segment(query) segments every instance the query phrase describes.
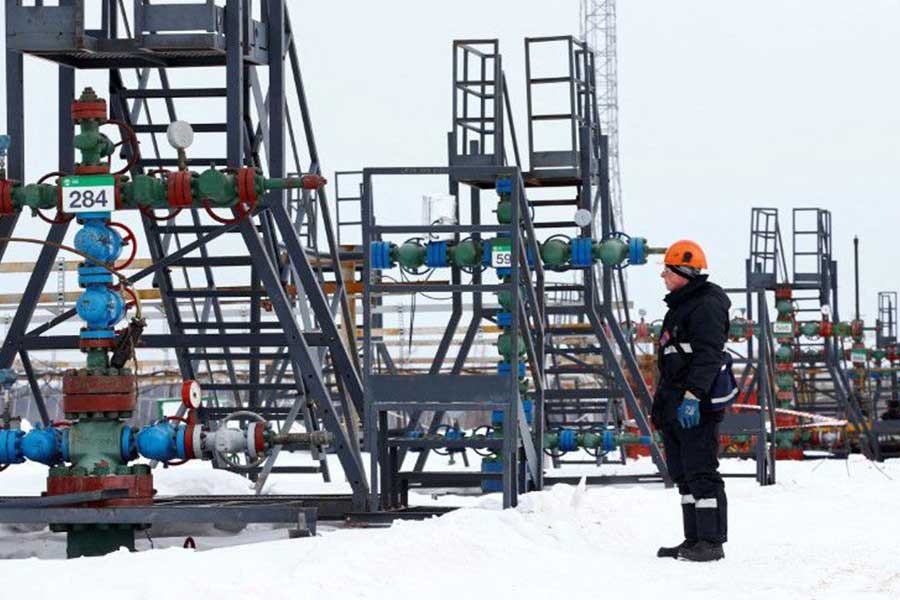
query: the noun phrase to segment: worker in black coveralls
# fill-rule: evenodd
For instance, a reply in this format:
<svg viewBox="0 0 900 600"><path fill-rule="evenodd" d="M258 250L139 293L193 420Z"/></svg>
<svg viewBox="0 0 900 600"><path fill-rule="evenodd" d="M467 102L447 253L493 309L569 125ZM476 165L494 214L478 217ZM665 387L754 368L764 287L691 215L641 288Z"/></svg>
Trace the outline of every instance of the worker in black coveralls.
<svg viewBox="0 0 900 600"><path fill-rule="evenodd" d="M659 379L652 410L653 423L662 436L669 473L680 491L685 540L677 546L660 548L657 556L696 561L710 561L724 558L723 544L727 539L727 501L722 478L718 472L719 428L725 407L732 403L737 393L730 357L725 348L728 335L730 301L722 288L708 281L702 270L707 268L706 258L699 245L689 240L680 240L668 248L665 258L665 267L661 275L669 292L665 298L668 309L660 334L658 359Z"/></svg>

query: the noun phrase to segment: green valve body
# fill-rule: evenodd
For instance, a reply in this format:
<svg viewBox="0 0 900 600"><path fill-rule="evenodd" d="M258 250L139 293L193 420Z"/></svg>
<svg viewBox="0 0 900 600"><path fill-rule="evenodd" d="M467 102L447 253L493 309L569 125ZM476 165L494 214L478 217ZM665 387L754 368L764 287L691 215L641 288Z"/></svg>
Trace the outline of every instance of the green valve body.
<svg viewBox="0 0 900 600"><path fill-rule="evenodd" d="M500 224L509 224L512 218L511 214L512 208L512 203L508 196L504 194L500 197L502 198L498 203L496 211L497 219Z"/></svg>
<svg viewBox="0 0 900 600"><path fill-rule="evenodd" d="M564 240L556 238L545 241L540 248L541 257L543 264L553 267L565 265L569 260L571 256L570 244Z"/></svg>
<svg viewBox="0 0 900 600"><path fill-rule="evenodd" d="M847 337L851 335L852 331L852 327L850 323L842 321L834 324L833 329L834 335L840 337Z"/></svg>
<svg viewBox="0 0 900 600"><path fill-rule="evenodd" d="M783 391L789 391L793 390L794 382L794 376L790 373L779 373L776 377L776 383L777 387Z"/></svg>
<svg viewBox="0 0 900 600"><path fill-rule="evenodd" d="M69 435L70 460L74 468L82 468L90 475L103 475L114 474L117 466L124 465L121 454L121 442L123 429L127 427L123 422L116 420L98 420L82 419L70 428Z"/></svg>
<svg viewBox="0 0 900 600"><path fill-rule="evenodd" d="M159 178L146 175L136 175L130 185L123 185L121 188L121 196L124 205L133 207L138 205L138 198L141 205L156 208L163 208L168 206L167 193L167 189L164 181Z"/></svg>
<svg viewBox="0 0 900 600"><path fill-rule="evenodd" d="M471 240L465 240L449 248L448 252L451 263L457 266L466 267L475 267L481 263L482 255L481 245Z"/></svg>
<svg viewBox="0 0 900 600"><path fill-rule="evenodd" d="M748 320L740 318L731 319L729 330L729 337L733 339L739 340L748 338L750 334L751 326Z"/></svg>
<svg viewBox="0 0 900 600"><path fill-rule="evenodd" d="M775 354L775 361L779 363L788 363L793 362L794 353L792 345L786 344L782 344L776 349Z"/></svg>
<svg viewBox="0 0 900 600"><path fill-rule="evenodd" d="M815 337L819 335L820 329L820 323L815 321L802 322L799 328L801 334L807 337Z"/></svg>
<svg viewBox="0 0 900 600"><path fill-rule="evenodd" d="M11 196L13 207L20 210L26 206L37 209L51 209L57 207L58 201L58 195L57 186L50 184L30 184L23 186L17 186L12 189Z"/></svg>
<svg viewBox="0 0 900 600"><path fill-rule="evenodd" d="M512 335L507 331L505 331L497 337L497 345L499 354L503 357L506 362L512 362ZM525 355L526 351L526 346L523 338L520 334L518 337L518 354L520 357Z"/></svg>
<svg viewBox="0 0 900 600"><path fill-rule="evenodd" d="M401 266L410 269L417 269L424 265L426 260L426 248L422 245L412 242L407 242L396 248L393 257Z"/></svg>
<svg viewBox="0 0 900 600"><path fill-rule="evenodd" d="M628 245L624 240L617 238L612 238L599 242L593 243L592 253L593 257L601 261L604 265L611 266L621 265L628 257L629 253Z"/></svg>
<svg viewBox="0 0 900 600"><path fill-rule="evenodd" d="M776 310L780 318L790 315L793 311L793 304L791 300L785 299L781 299L776 301Z"/></svg>

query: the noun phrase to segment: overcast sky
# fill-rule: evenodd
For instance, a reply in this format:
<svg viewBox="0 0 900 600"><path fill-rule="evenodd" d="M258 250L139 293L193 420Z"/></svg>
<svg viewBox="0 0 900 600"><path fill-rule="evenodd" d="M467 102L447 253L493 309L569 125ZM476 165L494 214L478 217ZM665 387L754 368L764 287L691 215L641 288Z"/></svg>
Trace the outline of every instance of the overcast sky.
<svg viewBox="0 0 900 600"><path fill-rule="evenodd" d="M622 159L626 230L663 246L678 238L694 238L706 247L713 278L728 286L740 286L747 252L750 206L772 206L782 209L782 228L789 231L791 207L818 206L833 210L835 246L841 267L843 316L849 317L852 289L851 251L853 234L861 236L863 313L874 320L876 291L900 287L895 264L900 126L900 90L894 65L900 53L900 4L895 0L838 1L814 0L727 2L720 0L632 0L619 2L619 53ZM325 171L382 165L441 164L446 161L446 134L451 121L450 92L451 41L455 38L499 37L518 119L524 115L523 37L579 32L577 0L343 2L290 2ZM29 59L29 125L49 140L28 140L29 175L32 179L55 167L54 108L42 99L55 94L55 74L48 64ZM636 305L661 314L659 267L653 264L631 270L630 282ZM92 77L80 75L79 86Z"/></svg>

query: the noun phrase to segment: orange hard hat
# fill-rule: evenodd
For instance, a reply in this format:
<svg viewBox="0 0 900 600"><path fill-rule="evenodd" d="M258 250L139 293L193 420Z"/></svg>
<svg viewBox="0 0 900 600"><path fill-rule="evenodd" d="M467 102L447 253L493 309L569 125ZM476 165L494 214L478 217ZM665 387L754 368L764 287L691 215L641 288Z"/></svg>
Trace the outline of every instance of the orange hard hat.
<svg viewBox="0 0 900 600"><path fill-rule="evenodd" d="M670 266L682 266L691 267L697 269L707 269L707 262L704 251L696 242L689 240L680 240L675 242L667 249L664 260L665 265Z"/></svg>

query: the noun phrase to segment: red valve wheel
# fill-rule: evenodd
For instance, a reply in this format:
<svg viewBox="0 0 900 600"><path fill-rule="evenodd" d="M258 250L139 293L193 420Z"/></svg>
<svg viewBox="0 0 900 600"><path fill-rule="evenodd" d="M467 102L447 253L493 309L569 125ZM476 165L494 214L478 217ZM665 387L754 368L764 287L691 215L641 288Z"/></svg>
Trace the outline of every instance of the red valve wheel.
<svg viewBox="0 0 900 600"><path fill-rule="evenodd" d="M203 200L203 206L208 215L217 222L224 225L230 225L238 223L248 217L252 212L256 204L245 207L243 201L239 201L232 209L239 214L231 218L221 217L215 213L213 208L209 204L207 200Z"/></svg>
<svg viewBox="0 0 900 600"><path fill-rule="evenodd" d="M180 213L182 209L178 208L173 211L170 210L169 214L161 217L158 217L154 214L153 209L143 205L140 206L140 211L149 218L155 221L160 222L169 221L167 220L173 219Z"/></svg>
<svg viewBox="0 0 900 600"><path fill-rule="evenodd" d="M116 175L122 175L128 173L134 166L140 158L139 141L136 134L130 125L117 119L107 119L104 124L112 124L117 125L120 129L120 134L123 130L125 134L119 142L114 147L120 146L128 142L132 150L131 156L125 166L111 174Z"/></svg>
<svg viewBox="0 0 900 600"><path fill-rule="evenodd" d="M128 287L123 288L120 284L111 288L123 292L129 295L132 299L126 302L125 306L126 310L132 307L137 305L138 299L136 292L132 288Z"/></svg>
<svg viewBox="0 0 900 600"><path fill-rule="evenodd" d="M123 245L128 244L131 246L131 251L127 259L121 264L114 265L114 270L118 271L126 268L131 265L136 257L137 247L137 241L134 233L126 224L110 221L107 225L108 227L117 228L122 230L126 233L122 238Z"/></svg>
<svg viewBox="0 0 900 600"><path fill-rule="evenodd" d="M40 209L33 209L40 219L49 224L62 224L70 222L75 216L74 214L66 215L61 208L61 187L58 187L57 208L56 216L51 219L43 214ZM68 174L58 171L48 173L40 178L37 182L37 184L42 184L48 179L55 176L60 177L66 176Z"/></svg>

